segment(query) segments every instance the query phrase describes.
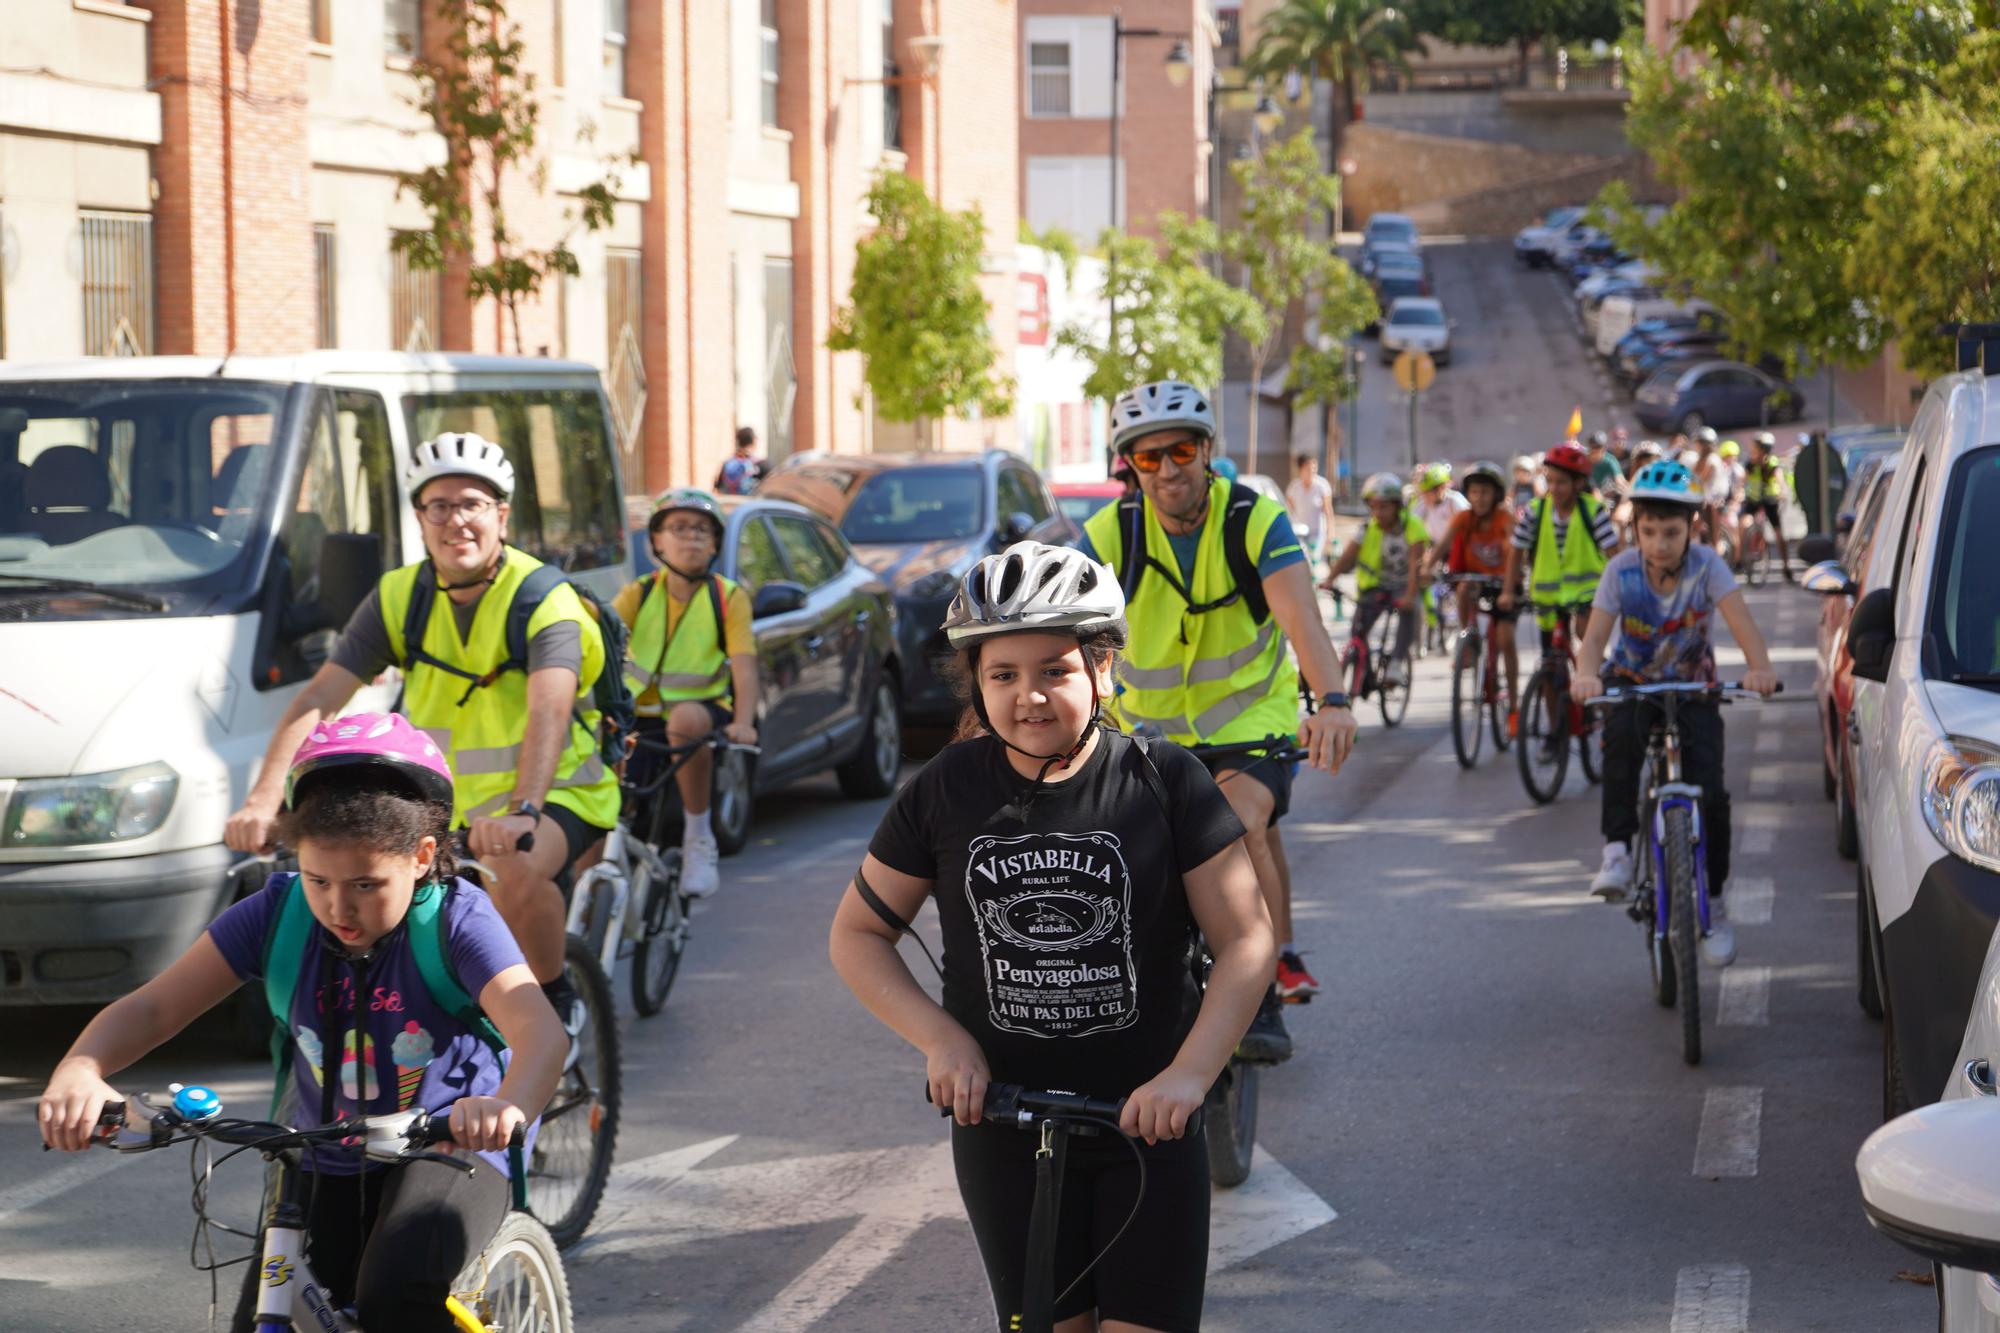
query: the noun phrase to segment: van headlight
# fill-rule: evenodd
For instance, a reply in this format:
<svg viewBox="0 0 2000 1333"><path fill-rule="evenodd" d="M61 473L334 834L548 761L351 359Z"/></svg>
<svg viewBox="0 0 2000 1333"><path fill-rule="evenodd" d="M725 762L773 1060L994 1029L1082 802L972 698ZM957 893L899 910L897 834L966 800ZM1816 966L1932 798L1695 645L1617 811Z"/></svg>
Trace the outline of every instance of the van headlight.
<svg viewBox="0 0 2000 1333"><path fill-rule="evenodd" d="M1934 744L1926 762L1920 805L1927 824L1940 843L1956 856L1988 870L2000 872L2000 749L1959 736Z"/></svg>
<svg viewBox="0 0 2000 1333"><path fill-rule="evenodd" d="M128 840L154 832L164 821L173 804L179 777L167 764L157 762L113 772L17 782L0 823L0 846L11 848L73 846Z"/></svg>

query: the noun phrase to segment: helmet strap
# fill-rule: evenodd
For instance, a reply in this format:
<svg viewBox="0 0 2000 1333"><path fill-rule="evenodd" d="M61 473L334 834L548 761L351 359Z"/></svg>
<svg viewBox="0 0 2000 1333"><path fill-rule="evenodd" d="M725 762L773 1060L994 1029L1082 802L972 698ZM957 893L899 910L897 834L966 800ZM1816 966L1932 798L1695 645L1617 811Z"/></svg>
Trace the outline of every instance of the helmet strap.
<svg viewBox="0 0 2000 1333"><path fill-rule="evenodd" d="M449 583L439 578L439 588L447 593L481 587L492 584L496 580L500 566L504 559L504 547L482 576L460 583Z"/></svg>

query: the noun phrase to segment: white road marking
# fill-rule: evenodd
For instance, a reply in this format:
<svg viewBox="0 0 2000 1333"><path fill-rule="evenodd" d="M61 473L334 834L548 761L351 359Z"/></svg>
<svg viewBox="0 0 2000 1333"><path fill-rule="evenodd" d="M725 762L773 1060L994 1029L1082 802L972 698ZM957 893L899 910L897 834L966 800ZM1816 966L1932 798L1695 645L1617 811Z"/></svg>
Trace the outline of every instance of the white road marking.
<svg viewBox="0 0 2000 1333"><path fill-rule="evenodd" d="M1775 796L1782 782L1783 770L1780 764L1764 763L1752 765L1749 772L1748 791L1751 796Z"/></svg>
<svg viewBox="0 0 2000 1333"><path fill-rule="evenodd" d="M87 1183L119 1163L123 1159L108 1150L91 1152L82 1158L68 1163L44 1176L0 1191L0 1223L4 1223L15 1214L29 1212L44 1202Z"/></svg>
<svg viewBox="0 0 2000 1333"><path fill-rule="evenodd" d="M1693 1176L1705 1178L1748 1178L1757 1175L1761 1120L1762 1089L1758 1087L1720 1087L1710 1089L1705 1097L1692 1171Z"/></svg>
<svg viewBox="0 0 2000 1333"><path fill-rule="evenodd" d="M1751 1274L1746 1266L1731 1264L1709 1264L1683 1268L1678 1274L1670 1333L1747 1333L1749 1320Z"/></svg>
<svg viewBox="0 0 2000 1333"><path fill-rule="evenodd" d="M1719 1026L1764 1026L1769 1024L1769 1002L1771 971L1769 967L1739 967L1726 970L1722 975L1717 1022Z"/></svg>
<svg viewBox="0 0 2000 1333"><path fill-rule="evenodd" d="M1767 877L1733 877L1726 893L1728 921L1738 925L1768 925L1771 919L1775 889L1774 879Z"/></svg>
<svg viewBox="0 0 2000 1333"><path fill-rule="evenodd" d="M1755 740L1754 751L1758 754L1775 754L1782 750L1784 737L1781 732L1772 727L1766 726L1759 730Z"/></svg>
<svg viewBox="0 0 2000 1333"><path fill-rule="evenodd" d="M1748 856L1765 856L1771 854L1775 847L1776 833L1775 827L1766 825L1750 825L1743 830L1736 842L1736 852Z"/></svg>

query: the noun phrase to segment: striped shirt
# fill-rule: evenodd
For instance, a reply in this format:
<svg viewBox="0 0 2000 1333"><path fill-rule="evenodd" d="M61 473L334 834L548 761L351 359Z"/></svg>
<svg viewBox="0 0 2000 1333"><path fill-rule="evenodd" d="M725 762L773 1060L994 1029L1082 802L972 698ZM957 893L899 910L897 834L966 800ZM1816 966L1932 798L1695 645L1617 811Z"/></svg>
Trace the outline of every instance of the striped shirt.
<svg viewBox="0 0 2000 1333"><path fill-rule="evenodd" d="M1541 506L1549 505L1554 539L1559 551L1565 542L1568 519L1553 509L1553 501L1543 497L1534 502L1523 506L1513 531L1512 544L1516 550L1532 553L1538 528ZM1609 554L1618 544L1618 537L1611 518L1609 505L1599 504L1591 524L1591 534L1601 550Z"/></svg>

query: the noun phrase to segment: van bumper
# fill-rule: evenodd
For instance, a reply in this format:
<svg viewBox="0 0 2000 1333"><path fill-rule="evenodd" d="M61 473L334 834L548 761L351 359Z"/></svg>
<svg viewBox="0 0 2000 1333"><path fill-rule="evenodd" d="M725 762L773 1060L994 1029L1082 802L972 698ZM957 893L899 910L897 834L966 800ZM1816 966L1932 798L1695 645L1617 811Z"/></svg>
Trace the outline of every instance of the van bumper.
<svg viewBox="0 0 2000 1333"><path fill-rule="evenodd" d="M237 856L218 845L148 856L90 861L0 864L0 1005L101 1003L127 993L157 974L178 957L232 898L229 871Z"/></svg>

